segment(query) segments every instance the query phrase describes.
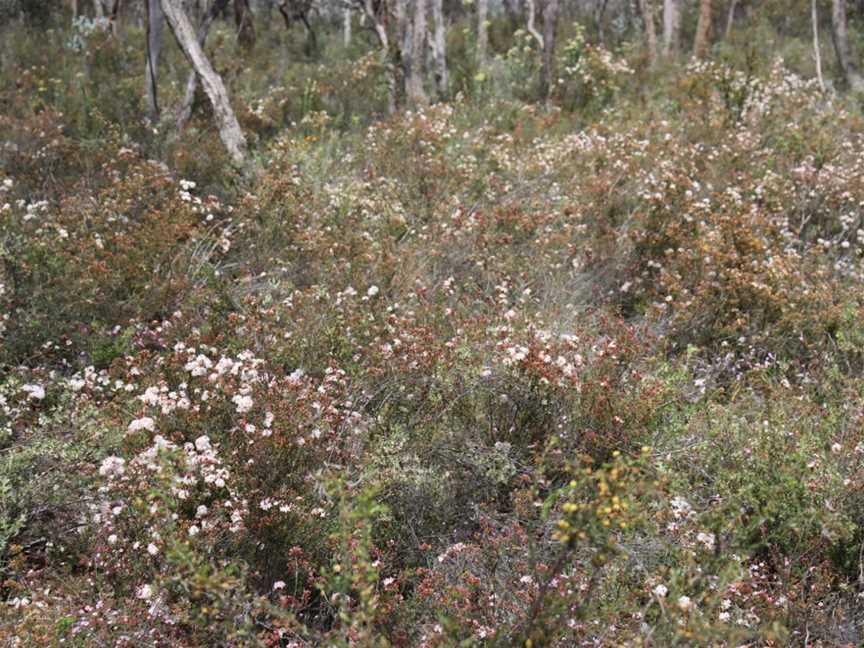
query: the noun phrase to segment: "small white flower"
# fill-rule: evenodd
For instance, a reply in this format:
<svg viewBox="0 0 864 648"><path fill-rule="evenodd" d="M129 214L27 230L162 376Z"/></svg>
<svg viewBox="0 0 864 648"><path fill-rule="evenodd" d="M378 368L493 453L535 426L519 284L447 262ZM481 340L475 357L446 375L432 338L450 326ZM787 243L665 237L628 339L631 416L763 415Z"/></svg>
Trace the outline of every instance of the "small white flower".
<svg viewBox="0 0 864 648"><path fill-rule="evenodd" d="M159 553L159 549L154 543L150 543L147 547L147 551L151 556L155 556Z"/></svg>
<svg viewBox="0 0 864 648"><path fill-rule="evenodd" d="M276 591L283 589L287 586L285 582L280 580L273 583L273 590Z"/></svg>
<svg viewBox="0 0 864 648"><path fill-rule="evenodd" d="M661 598L665 598L668 593L668 589L664 584L659 584L654 587L652 591L657 597Z"/></svg>
<svg viewBox="0 0 864 648"><path fill-rule="evenodd" d="M236 405L236 409L237 413L242 414L247 412L251 410L254 404L253 400L250 396L246 395L236 395L232 398L232 402Z"/></svg>
<svg viewBox="0 0 864 648"><path fill-rule="evenodd" d="M155 431L155 421L150 417L145 416L131 421L127 429L131 433L137 432L141 430Z"/></svg>
<svg viewBox="0 0 864 648"><path fill-rule="evenodd" d="M697 541L704 545L708 551L713 551L715 544L715 537L713 533L701 532L697 534Z"/></svg>
<svg viewBox="0 0 864 648"><path fill-rule="evenodd" d="M208 436L203 435L195 440L195 448L199 453L203 453L211 450L211 446L210 441Z"/></svg>
<svg viewBox="0 0 864 648"><path fill-rule="evenodd" d="M28 392L28 399L35 400L41 400L45 398L46 393L44 388L42 385L34 384L26 384L22 386L22 390Z"/></svg>
<svg viewBox="0 0 864 648"><path fill-rule="evenodd" d="M140 599L147 600L151 599L153 593L152 588L149 584L145 584L138 588L136 592L136 596Z"/></svg>
<svg viewBox="0 0 864 648"><path fill-rule="evenodd" d="M694 603L687 595L679 597L677 602L677 606L681 611L686 612L690 611L694 607Z"/></svg>
<svg viewBox="0 0 864 648"><path fill-rule="evenodd" d="M188 535L191 537L197 536L200 530L196 525L193 525L189 527L188 531Z"/></svg>
<svg viewBox="0 0 864 648"><path fill-rule="evenodd" d="M100 476L112 478L111 477L124 475L125 469L125 460L119 457L114 456L110 456L104 459L99 469Z"/></svg>
<svg viewBox="0 0 864 648"><path fill-rule="evenodd" d="M377 285L371 285L367 291L367 295L370 297L374 297L378 295L380 291Z"/></svg>

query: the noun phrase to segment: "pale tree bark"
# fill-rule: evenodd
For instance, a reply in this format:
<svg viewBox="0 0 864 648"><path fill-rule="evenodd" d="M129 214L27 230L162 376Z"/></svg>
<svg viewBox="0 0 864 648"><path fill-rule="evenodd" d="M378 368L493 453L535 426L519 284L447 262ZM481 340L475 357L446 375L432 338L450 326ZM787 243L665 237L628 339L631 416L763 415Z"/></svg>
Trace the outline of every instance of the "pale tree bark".
<svg viewBox="0 0 864 648"><path fill-rule="evenodd" d="M416 109L429 103L424 87L423 63L425 47L426 31L426 0L413 0L408 6L409 10L405 22L405 34L404 45L402 54L405 74L405 84L406 98L409 106Z"/></svg>
<svg viewBox="0 0 864 648"><path fill-rule="evenodd" d="M681 11L680 0L664 0L663 11L663 54L665 58L670 58L678 53L680 45Z"/></svg>
<svg viewBox="0 0 864 648"><path fill-rule="evenodd" d="M249 0L234 0L234 11L238 42L242 48L249 49L255 46L256 36L254 24L254 17L249 4Z"/></svg>
<svg viewBox="0 0 864 648"><path fill-rule="evenodd" d="M163 39L164 19L160 0L147 0L147 15L145 77L144 100L146 114L151 123L156 123L159 119L158 84L158 68Z"/></svg>
<svg viewBox="0 0 864 648"><path fill-rule="evenodd" d="M696 31L694 39L693 56L698 59L702 59L707 55L712 21L712 4L711 0L700 0L700 8Z"/></svg>
<svg viewBox="0 0 864 648"><path fill-rule="evenodd" d="M738 5L738 0L731 0L729 7L724 37L726 40L730 37L734 23L736 13Z"/></svg>
<svg viewBox="0 0 864 648"><path fill-rule="evenodd" d="M536 41L541 50L544 48L544 39L536 27L536 7L535 0L525 0L526 10L526 28L528 32Z"/></svg>
<svg viewBox="0 0 864 648"><path fill-rule="evenodd" d="M446 58L446 31L443 13L443 0L430 0L431 12L433 24L433 32L431 42L433 56L435 85L437 93L439 99L446 99L449 93L449 73Z"/></svg>
<svg viewBox="0 0 864 648"><path fill-rule="evenodd" d="M608 4L608 0L598 0L595 7L594 18L598 32L598 36L600 43L604 48L606 47L605 28L605 20L604 20L606 9Z"/></svg>
<svg viewBox="0 0 864 648"><path fill-rule="evenodd" d="M643 21L649 58L649 62L651 67L655 66L657 61L657 38L653 15L651 0L639 0L639 7Z"/></svg>
<svg viewBox="0 0 864 648"><path fill-rule="evenodd" d="M546 0L543 12L543 52L541 74L540 94L548 109L554 80L554 59L559 6L559 0Z"/></svg>
<svg viewBox="0 0 864 648"><path fill-rule="evenodd" d="M817 5L817 0L811 0L811 17L813 36L813 45L817 78L821 91L824 93L826 89L825 86L822 71L820 46L819 37L819 27Z"/></svg>
<svg viewBox="0 0 864 648"><path fill-rule="evenodd" d="M309 20L309 14L312 9L312 0L280 0L277 5L280 13L283 17L285 23L286 29L290 29L293 22L297 20L301 21L306 31L307 39L304 49L308 55L317 50L317 35ZM345 26L350 30L350 21ZM350 11L347 7L345 11ZM350 20L350 14L347 20Z"/></svg>
<svg viewBox="0 0 864 648"><path fill-rule="evenodd" d="M411 0L393 0L395 30L392 56L399 66L399 72L396 104L400 107L406 103L410 74L413 63L413 30L410 19Z"/></svg>
<svg viewBox="0 0 864 648"><path fill-rule="evenodd" d="M198 85L197 72L193 69L187 77L183 99L177 109L175 118L177 131L183 130L191 117L195 95ZM197 31L197 40L203 51L210 29L217 16L227 8L229 0L214 0L200 18Z"/></svg>
<svg viewBox="0 0 864 648"><path fill-rule="evenodd" d="M352 38L352 13L350 7L343 8L343 46L346 48L350 46Z"/></svg>
<svg viewBox="0 0 864 648"><path fill-rule="evenodd" d="M379 57L384 70L387 87L387 105L388 115L396 112L398 104L397 99L397 71L390 52L390 41L386 26L387 3L382 1L379 5L380 13L375 8L374 0L362 0L362 8L366 19L370 22L379 44Z"/></svg>
<svg viewBox="0 0 864 648"><path fill-rule="evenodd" d="M110 6L110 10L108 16L113 37L120 38L120 0L113 0Z"/></svg>
<svg viewBox="0 0 864 648"><path fill-rule="evenodd" d="M488 36L488 0L476 0L477 14L477 28L476 51L477 64L481 67L485 66L487 62Z"/></svg>
<svg viewBox="0 0 864 648"><path fill-rule="evenodd" d="M105 14L104 7L101 0L93 0L94 14L95 18L104 18Z"/></svg>
<svg viewBox="0 0 864 648"><path fill-rule="evenodd" d="M199 43L192 25L180 4L180 0L161 0L162 9L181 49L198 75L204 89L212 105L220 136L232 160L239 166L245 165L247 156L247 144L229 100L227 92L221 78L215 71Z"/></svg>
<svg viewBox="0 0 864 648"><path fill-rule="evenodd" d="M834 45L839 65L850 88L856 92L864 91L864 79L861 75L856 64L853 60L848 35L848 26L847 22L845 0L832 0L832 21Z"/></svg>

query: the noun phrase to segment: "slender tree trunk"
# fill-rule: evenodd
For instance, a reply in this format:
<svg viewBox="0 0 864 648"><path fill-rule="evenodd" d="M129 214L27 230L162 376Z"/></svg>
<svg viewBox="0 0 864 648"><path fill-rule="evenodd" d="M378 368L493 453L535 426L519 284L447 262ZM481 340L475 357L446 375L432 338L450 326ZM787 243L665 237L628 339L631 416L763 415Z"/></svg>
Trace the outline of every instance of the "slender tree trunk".
<svg viewBox="0 0 864 648"><path fill-rule="evenodd" d="M158 85L158 68L163 39L164 19L160 0L147 0L147 15L145 77L144 97L146 114L151 123L156 123L159 118Z"/></svg>
<svg viewBox="0 0 864 648"><path fill-rule="evenodd" d="M598 32L598 36L600 43L603 47L606 47L605 20L605 14L608 3L608 0L598 0L594 17Z"/></svg>
<svg viewBox="0 0 864 648"><path fill-rule="evenodd" d="M397 96L398 90L397 70L390 52L390 41L385 24L381 16L376 12L373 0L363 0L363 8L364 16L371 24L379 43L379 57L384 70L388 90L387 97L387 109L389 115L396 112L398 105Z"/></svg>
<svg viewBox="0 0 864 648"><path fill-rule="evenodd" d="M410 80L409 99L414 106L420 106L428 104L428 98L424 88L424 66L427 32L427 0L414 0L412 27L413 33L412 44L413 48L412 57L413 63L412 76Z"/></svg>
<svg viewBox="0 0 864 648"><path fill-rule="evenodd" d="M559 4L559 0L546 0L543 13L543 51L540 92L544 102L548 109L554 80L554 60Z"/></svg>
<svg viewBox="0 0 864 648"><path fill-rule="evenodd" d="M526 28L529 34L533 36L541 50L544 48L544 41L543 37L536 28L536 7L535 0L525 0L526 10Z"/></svg>
<svg viewBox="0 0 864 648"><path fill-rule="evenodd" d="M120 0L114 0L111 4L108 16L110 24L112 35L117 38L120 38Z"/></svg>
<svg viewBox="0 0 864 648"><path fill-rule="evenodd" d="M411 68L413 64L412 58L413 52L413 31L410 18L411 6L411 0L394 0L394 15L396 30L393 40L393 50L392 55L398 66L398 85L397 89L398 95L396 103L399 108L407 103L408 87L410 83Z"/></svg>
<svg viewBox="0 0 864 648"><path fill-rule="evenodd" d="M352 12L350 8L347 7L343 9L343 46L346 48L350 46L352 38Z"/></svg>
<svg viewBox="0 0 864 648"><path fill-rule="evenodd" d="M249 5L249 0L234 0L235 24L236 22L238 43L245 49L250 49L254 46L256 39L253 14Z"/></svg>
<svg viewBox="0 0 864 648"><path fill-rule="evenodd" d="M727 18L724 37L726 40L730 37L734 23L736 13L738 5L738 0L732 0L730 3Z"/></svg>
<svg viewBox="0 0 864 648"><path fill-rule="evenodd" d="M639 0L639 6L644 26L650 66L655 67L657 60L657 38L652 9L651 0Z"/></svg>
<svg viewBox="0 0 864 648"><path fill-rule="evenodd" d="M183 98L176 112L176 129L181 132L186 126L192 114L195 95L198 85L197 72L193 69L187 77ZM210 6L200 18L197 33L197 40L203 51L210 29L217 16L227 8L229 0L214 0Z"/></svg>
<svg viewBox="0 0 864 648"><path fill-rule="evenodd" d="M245 165L247 144L229 100L227 92L221 78L215 71L199 43L192 25L180 4L180 0L161 0L162 9L181 49L200 78L203 87L212 105L220 136L232 160L239 166Z"/></svg>
<svg viewBox="0 0 864 648"><path fill-rule="evenodd" d="M834 45L839 65L850 88L855 92L864 91L864 79L861 75L852 57L848 36L848 26L847 22L845 0L832 0L832 21Z"/></svg>
<svg viewBox="0 0 864 648"><path fill-rule="evenodd" d="M680 0L664 0L663 11L663 55L667 59L676 55L679 50L680 44L681 12Z"/></svg>
<svg viewBox="0 0 864 648"><path fill-rule="evenodd" d="M711 0L700 0L700 9L694 41L693 56L698 59L702 59L707 55L712 21L712 5Z"/></svg>
<svg viewBox="0 0 864 648"><path fill-rule="evenodd" d="M440 99L444 99L448 96L449 90L449 76L446 58L446 32L443 14L443 0L430 0L433 25L432 47L434 66L434 75L437 94Z"/></svg>
<svg viewBox="0 0 864 648"><path fill-rule="evenodd" d="M104 8L102 4L102 0L93 0L94 14L94 18L104 18L105 13Z"/></svg>
<svg viewBox="0 0 864 648"><path fill-rule="evenodd" d="M817 0L811 0L811 17L813 36L813 44L815 60L817 78L821 91L825 93L825 86L822 71L819 37L819 27L817 5Z"/></svg>
<svg viewBox="0 0 864 648"><path fill-rule="evenodd" d="M477 14L477 29L476 52L477 63L481 68L486 65L487 60L488 38L488 0L476 0Z"/></svg>

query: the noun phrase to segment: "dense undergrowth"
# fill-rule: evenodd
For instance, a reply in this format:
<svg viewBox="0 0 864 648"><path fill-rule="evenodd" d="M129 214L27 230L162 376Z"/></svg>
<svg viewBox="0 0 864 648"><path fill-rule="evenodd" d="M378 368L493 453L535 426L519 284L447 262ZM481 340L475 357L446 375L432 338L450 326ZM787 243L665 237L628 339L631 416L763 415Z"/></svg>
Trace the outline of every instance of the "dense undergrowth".
<svg viewBox="0 0 864 648"><path fill-rule="evenodd" d="M261 163L252 178L232 173L201 105L191 127L180 136L145 123L139 108L141 34L78 33L55 28L36 51L22 34L5 40L0 107L0 557L0 644L20 646L364 646L859 645L864 639L864 471L863 117L853 101L820 91L800 70L761 54L646 72L635 49L588 51L579 30L563 50L556 108L547 112L519 96L538 61L519 39L500 51L487 77L464 69L452 101L383 120L380 71L361 40L341 64L281 63L268 47L299 57L276 32L264 32L254 60L244 65L218 33L213 49ZM175 53L176 83L165 87L177 97L185 72Z"/></svg>

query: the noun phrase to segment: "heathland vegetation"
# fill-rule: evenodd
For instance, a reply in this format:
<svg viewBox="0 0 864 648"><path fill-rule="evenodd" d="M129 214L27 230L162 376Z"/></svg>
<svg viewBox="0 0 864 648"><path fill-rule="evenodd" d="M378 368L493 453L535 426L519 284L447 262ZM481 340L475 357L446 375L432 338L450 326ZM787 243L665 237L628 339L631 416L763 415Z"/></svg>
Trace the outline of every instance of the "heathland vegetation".
<svg viewBox="0 0 864 648"><path fill-rule="evenodd" d="M864 119L857 53L864 37L864 6L842 0L588 1L362 2L50 2L0 0L0 500L0 646L423 646L654 646L860 646L864 640Z"/></svg>

